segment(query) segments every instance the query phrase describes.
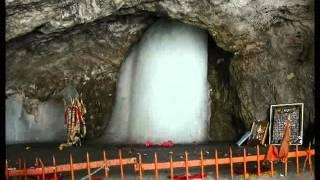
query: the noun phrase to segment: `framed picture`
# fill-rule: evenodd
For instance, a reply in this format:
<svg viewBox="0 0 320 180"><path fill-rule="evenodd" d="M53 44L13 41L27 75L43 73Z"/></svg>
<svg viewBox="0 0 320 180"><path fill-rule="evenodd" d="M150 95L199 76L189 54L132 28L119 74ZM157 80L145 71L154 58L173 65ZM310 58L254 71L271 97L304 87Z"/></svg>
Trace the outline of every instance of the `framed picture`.
<svg viewBox="0 0 320 180"><path fill-rule="evenodd" d="M251 131L251 135L248 140L248 144L250 145L254 145L258 144L262 145L265 144L266 137L268 129L269 122L267 121L255 121L252 126Z"/></svg>
<svg viewBox="0 0 320 180"><path fill-rule="evenodd" d="M288 116L290 113L290 129L291 127L290 142L289 140L290 145L300 145L302 144L303 136L303 112L304 104L302 103L296 103L292 104L285 104L271 105L270 112L270 116L269 137L269 144L278 145L280 145L285 131L285 124L286 124L288 120Z"/></svg>

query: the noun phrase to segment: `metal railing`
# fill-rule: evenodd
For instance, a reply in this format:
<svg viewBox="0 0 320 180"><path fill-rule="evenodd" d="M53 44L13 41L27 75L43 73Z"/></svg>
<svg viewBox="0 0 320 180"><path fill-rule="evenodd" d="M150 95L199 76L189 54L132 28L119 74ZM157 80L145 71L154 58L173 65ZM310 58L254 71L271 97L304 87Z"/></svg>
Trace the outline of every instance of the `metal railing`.
<svg viewBox="0 0 320 180"><path fill-rule="evenodd" d="M208 166L214 167L216 179L220 180L219 165L229 165L230 169L230 176L232 180L234 177L234 164L239 163L243 164L243 175L245 179L247 175L247 163L252 162L256 162L257 168L257 176L261 176L261 163L265 158L266 154L260 154L260 147L256 145L256 155L247 155L246 148L243 148L243 155L239 156L233 157L233 153L231 148L229 148L229 157L218 157L218 150L214 150L214 157L207 159L204 158L202 150L200 152L200 159L196 160L188 160L188 152L185 152L184 161L174 161L171 154L169 161L165 162L158 162L158 156L156 152L154 155L154 163L143 163L142 161L141 154L138 154L138 157L126 158L122 158L122 151L118 150L118 159L107 159L106 152L102 152L102 160L98 161L90 161L89 153L86 154L86 162L80 163L74 163L72 155L70 153L70 159L68 164L57 165L54 155L53 157L52 166L45 166L41 159L37 159L37 167L32 169L26 167L26 163L24 160L22 168L22 163L19 159L19 169L13 169L8 167L8 160L6 163L5 175L7 180L11 177L21 177L25 179L29 176L37 177L37 179L45 180L47 175L52 175L53 179L58 180L58 173L70 173L72 180L75 180L75 171L87 170L89 180L92 180L92 175L91 170L97 168L104 169L104 173L105 179L109 179L110 167L120 167L120 176L122 180L125 179L124 168L126 166L133 166L136 173L140 174L138 179L142 180L145 171L154 171L154 179L159 180L159 170L170 170L170 174L169 179L174 180L174 168L185 168L185 178L188 180L190 175L189 169L193 167L200 167L201 169L200 173L202 179L205 179L205 167ZM298 146L295 146L295 150L289 152L287 157L284 162L284 175L287 176L288 172L288 158L295 158L297 176L300 169L299 158L305 157L302 174L304 174L308 163L310 175L313 177L313 170L312 157L315 153L315 149L311 149L311 145L310 143L308 149L304 150L299 150ZM271 176L274 176L274 161L278 161L280 159L276 159L270 162L270 166Z"/></svg>

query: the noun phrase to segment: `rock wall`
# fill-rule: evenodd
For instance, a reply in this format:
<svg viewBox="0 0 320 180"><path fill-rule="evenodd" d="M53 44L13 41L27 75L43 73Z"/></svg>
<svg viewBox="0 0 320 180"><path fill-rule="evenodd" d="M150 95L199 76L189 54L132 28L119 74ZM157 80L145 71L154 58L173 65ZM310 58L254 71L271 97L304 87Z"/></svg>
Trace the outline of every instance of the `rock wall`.
<svg viewBox="0 0 320 180"><path fill-rule="evenodd" d="M110 114L117 74L119 66L126 56L128 50L139 38L143 32L154 20L148 15L168 17L174 19L206 29L219 47L233 54L228 67L230 92L224 88L215 88L222 94L233 94L232 99L238 99L240 105L231 112L226 108L219 111L219 115L213 115L212 118L223 119L221 115L230 113L244 129L249 129L253 121L257 119L268 119L268 111L270 104L301 102L305 103L304 124L305 130L312 125L314 117L314 60L313 56L314 18L313 12L314 2L310 0L232 0L228 1L216 0L179 0L175 1L167 0L156 1L150 0L109 0L105 1L87 0L74 1L76 0L54 1L32 0L25 1L14 0L6 2L6 48L7 52L6 69L6 92L7 96L24 93L27 98L43 101L55 96L64 86L64 79L74 79L85 94L87 103L92 110L92 119L100 119L96 129L103 129L101 120L104 115ZM218 140L224 140L224 134L217 132L213 137ZM100 135L101 131L91 131L92 136ZM225 103L216 99L212 106ZM231 131L236 132L235 128L230 125ZM129 17L125 15L133 15L141 17Z"/></svg>
<svg viewBox="0 0 320 180"><path fill-rule="evenodd" d="M137 41L146 28L154 21L153 18L142 16L135 17L123 17L99 21L79 27L75 27L61 34L53 34L47 35L39 33L33 33L13 40L7 43L6 68L6 96L18 94L22 94L30 100L24 102L24 108L29 109L30 112L37 112L38 104L31 103L36 100L41 102L53 98L62 102L62 92L68 82L72 82L80 93L87 108L87 113L86 117L87 125L87 138L99 137L108 123L103 118L111 116L113 101L115 93L115 86L121 61L125 58L132 44Z"/></svg>

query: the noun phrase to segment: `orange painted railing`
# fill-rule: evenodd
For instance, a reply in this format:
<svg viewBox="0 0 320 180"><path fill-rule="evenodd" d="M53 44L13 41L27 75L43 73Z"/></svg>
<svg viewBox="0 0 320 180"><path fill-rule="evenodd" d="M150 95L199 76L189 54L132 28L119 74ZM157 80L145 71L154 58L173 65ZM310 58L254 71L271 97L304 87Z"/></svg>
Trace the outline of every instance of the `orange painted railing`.
<svg viewBox="0 0 320 180"><path fill-rule="evenodd" d="M202 150L200 153L200 160L188 160L188 152L185 152L185 157L183 161L173 161L171 153L170 162L158 162L158 156L156 152L154 155L154 163L143 163L140 153L138 156L138 160L136 157L128 158L122 158L122 153L119 149L118 159L107 159L105 151L102 155L104 160L98 161L90 161L89 153L86 154L86 163L73 163L73 158L70 153L70 161L68 164L56 165L55 157L53 157L53 166L45 166L41 160L42 159L37 159L37 168L31 169L27 169L25 161L22 168L21 161L19 161L19 169L9 169L8 164L6 160L6 168L5 170L6 178L20 176L25 179L29 176L36 176L44 180L48 174L52 175L55 180L57 179L59 173L70 173L72 180L75 180L75 171L87 170L89 180L91 180L91 169L104 168L104 175L107 180L109 176L109 167L115 166L120 167L120 176L122 180L125 179L124 170L124 166L128 166L130 165L134 166L135 171L139 173L140 180L142 180L144 171L154 171L154 176L156 180L159 179L159 170L170 169L170 179L174 180L174 168L185 168L186 179L189 179L190 174L189 169L192 167L201 167L201 176L203 180L205 176L204 167L207 166L214 166L215 170L216 179L220 180L219 165L230 165L230 175L232 180L234 177L234 169L233 165L236 163L243 163L243 174L245 178L247 174L247 162L257 162L257 175L261 176L261 166L260 161L265 160L265 155L260 153L259 146L256 146L256 155L247 155L246 149L243 147L243 156L233 157L231 147L229 150L229 157L218 157L218 151L215 149L214 156L210 159L204 159ZM304 173L308 162L310 175L313 176L312 169L313 166L311 157L315 154L315 150L311 148L311 144L307 150L299 150L297 145L294 151L288 153L288 156L284 163L284 175L287 176L287 172L288 158L295 158L296 162L296 173L299 174L299 157L306 157L303 166L303 173ZM274 176L274 164L272 160L270 163L271 176Z"/></svg>

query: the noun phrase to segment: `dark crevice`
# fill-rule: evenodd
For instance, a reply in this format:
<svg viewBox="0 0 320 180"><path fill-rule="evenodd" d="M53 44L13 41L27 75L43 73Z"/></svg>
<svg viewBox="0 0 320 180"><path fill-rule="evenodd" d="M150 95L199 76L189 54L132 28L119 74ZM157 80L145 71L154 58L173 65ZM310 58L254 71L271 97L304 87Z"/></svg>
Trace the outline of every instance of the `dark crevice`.
<svg viewBox="0 0 320 180"><path fill-rule="evenodd" d="M245 126L239 115L240 107L240 101L237 95L236 89L232 83L231 75L229 69L231 61L233 54L217 46L213 38L209 37L208 40L208 80L212 88L211 98L212 102L211 107L211 114L209 135L211 140L215 142L228 141L234 141L241 137L245 131Z"/></svg>

